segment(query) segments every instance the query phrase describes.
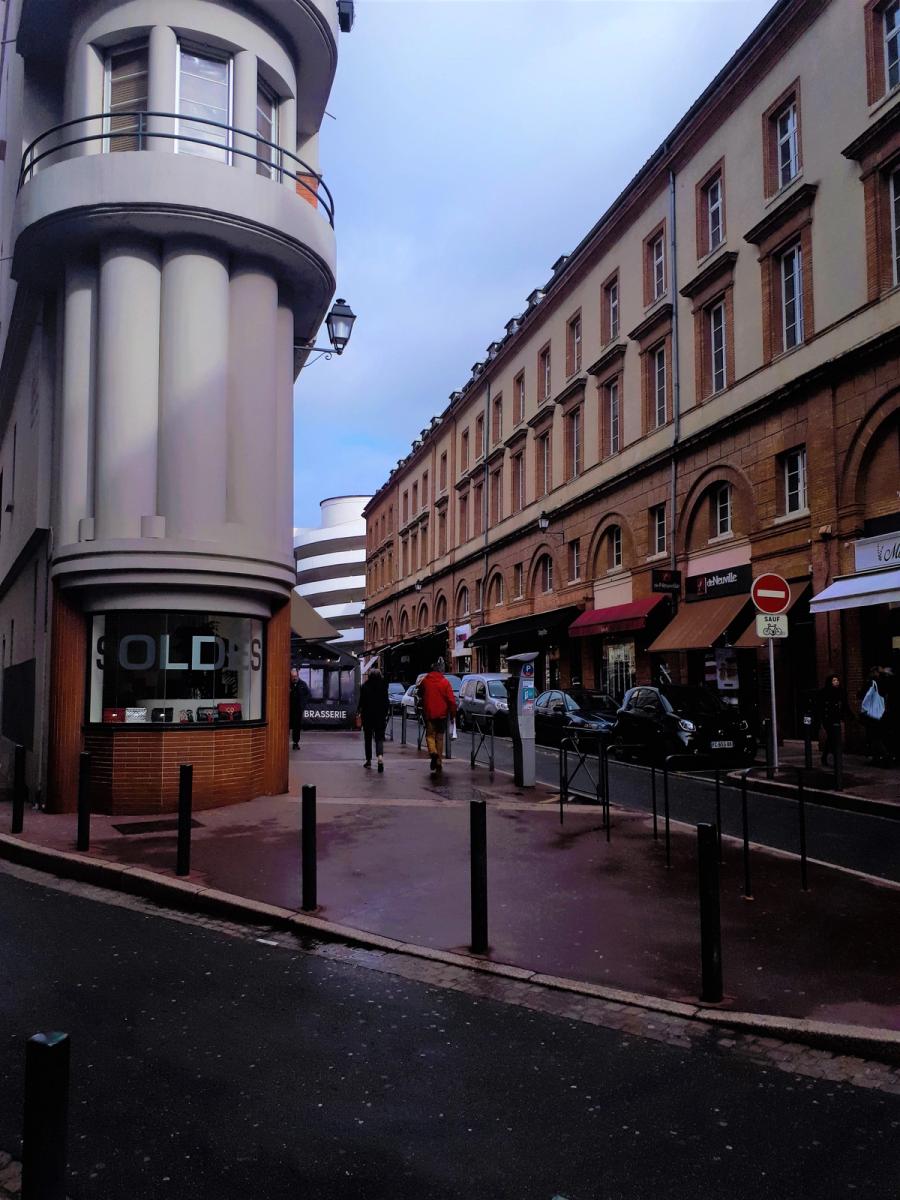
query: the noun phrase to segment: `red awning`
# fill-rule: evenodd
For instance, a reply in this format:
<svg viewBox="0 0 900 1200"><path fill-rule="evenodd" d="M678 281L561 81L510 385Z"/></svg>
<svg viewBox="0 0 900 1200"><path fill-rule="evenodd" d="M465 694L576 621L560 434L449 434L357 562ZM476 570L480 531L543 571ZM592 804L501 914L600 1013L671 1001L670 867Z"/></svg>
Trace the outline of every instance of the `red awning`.
<svg viewBox="0 0 900 1200"><path fill-rule="evenodd" d="M663 594L657 594L630 603L613 606L605 609L586 611L577 618L569 628L569 637L582 637L621 633L645 629L648 614L664 599Z"/></svg>

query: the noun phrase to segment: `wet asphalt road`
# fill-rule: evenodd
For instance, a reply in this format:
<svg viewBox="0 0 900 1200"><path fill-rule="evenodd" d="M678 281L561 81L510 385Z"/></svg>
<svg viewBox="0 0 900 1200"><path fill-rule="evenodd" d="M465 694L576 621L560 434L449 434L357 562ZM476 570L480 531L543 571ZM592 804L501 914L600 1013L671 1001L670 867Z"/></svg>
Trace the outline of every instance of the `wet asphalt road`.
<svg viewBox="0 0 900 1200"><path fill-rule="evenodd" d="M900 810L896 819L844 811L806 803L807 851L810 857L900 882ZM799 853L798 811L796 801L755 791L748 789L750 839L783 850ZM693 823L715 821L715 787L711 779L673 775L670 779L670 810L672 818ZM648 812L651 808L651 771L647 768L610 759L610 791L612 804ZM723 784L721 795L723 833L740 837L742 828L740 789ZM536 747L536 780L558 789L559 783L559 751L553 748ZM498 769L512 773L512 745L508 738L495 738L495 764ZM453 746L453 757L466 762L471 749L471 733L462 731ZM590 794L595 787L583 772L574 778L574 786ZM657 802L660 818L663 811L663 773L657 770ZM408 742L415 747L415 723L408 726ZM400 718L394 721L397 745L400 738ZM596 759L590 759L594 780L596 776Z"/></svg>
<svg viewBox="0 0 900 1200"><path fill-rule="evenodd" d="M444 1200L475 1197L491 1200L700 1200L780 1200L896 1197L900 1171L900 1096L768 1070L713 1042L689 1050L433 986L46 888L0 871L0 1147L18 1149L23 1039L38 1029L62 1028L72 1035L71 1196L74 1200L247 1200Z"/></svg>

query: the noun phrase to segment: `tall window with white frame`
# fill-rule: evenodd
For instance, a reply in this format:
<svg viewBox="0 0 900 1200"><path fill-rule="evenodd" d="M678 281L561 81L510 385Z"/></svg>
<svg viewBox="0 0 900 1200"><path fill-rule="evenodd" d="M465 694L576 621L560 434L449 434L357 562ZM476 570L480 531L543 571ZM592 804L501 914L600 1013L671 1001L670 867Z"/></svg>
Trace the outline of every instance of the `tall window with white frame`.
<svg viewBox="0 0 900 1200"><path fill-rule="evenodd" d="M724 389L726 385L726 314L724 302L719 301L709 309L709 324L711 367L711 391L716 393Z"/></svg>
<svg viewBox="0 0 900 1200"><path fill-rule="evenodd" d="M807 487L807 460L805 447L799 447L787 453L784 458L784 478L785 512L789 514L804 512L808 508Z"/></svg>
<svg viewBox="0 0 900 1200"><path fill-rule="evenodd" d="M513 596L516 598L522 598L524 590L524 571L523 564L521 562L514 564L513 573Z"/></svg>
<svg viewBox="0 0 900 1200"><path fill-rule="evenodd" d="M105 132L112 135L105 140L104 145L109 152L120 152L142 148L140 133L142 118L148 107L148 47L146 41L111 50L107 55L105 83L105 108L108 115Z"/></svg>
<svg viewBox="0 0 900 1200"><path fill-rule="evenodd" d="M522 451L513 456L511 460L512 506L513 513L521 512L525 505L525 484L524 455Z"/></svg>
<svg viewBox="0 0 900 1200"><path fill-rule="evenodd" d="M900 284L900 168L891 174L890 184L891 220L892 246L892 278L895 286Z"/></svg>
<svg viewBox="0 0 900 1200"><path fill-rule="evenodd" d="M549 347L545 347L540 353L538 366L539 372L539 401L545 401L551 396L551 353Z"/></svg>
<svg viewBox="0 0 900 1200"><path fill-rule="evenodd" d="M607 340L612 341L618 337L619 331L619 291L618 276L607 285L608 336Z"/></svg>
<svg viewBox="0 0 900 1200"><path fill-rule="evenodd" d="M537 439L536 445L538 497L546 495L551 491L551 468L550 437L549 433L545 433Z"/></svg>
<svg viewBox="0 0 900 1200"><path fill-rule="evenodd" d="M569 582L575 582L581 579L580 567L580 540L574 539L569 544L568 564L569 570Z"/></svg>
<svg viewBox="0 0 900 1200"><path fill-rule="evenodd" d="M657 300L663 296L666 290L665 267L665 250L664 239L662 234L652 242L651 252L653 287L653 301Z"/></svg>
<svg viewBox="0 0 900 1200"><path fill-rule="evenodd" d="M258 160L257 165L257 174L271 179L276 175L278 166L278 100L274 91L261 77L258 81L256 114L258 138L256 152Z"/></svg>
<svg viewBox="0 0 900 1200"><path fill-rule="evenodd" d="M178 93L178 133L197 141L177 141L176 146L177 151L230 162L231 143L232 83L231 57L210 49L181 44L179 50Z"/></svg>
<svg viewBox="0 0 900 1200"><path fill-rule="evenodd" d="M514 381L514 411L513 420L514 426L518 424L524 419L525 407L525 376L523 371L518 374Z"/></svg>
<svg viewBox="0 0 900 1200"><path fill-rule="evenodd" d="M778 182L781 187L786 186L799 172L799 141L798 118L796 101L792 99L776 118L776 130L778 173Z"/></svg>
<svg viewBox="0 0 900 1200"><path fill-rule="evenodd" d="M650 555L660 555L665 553L667 548L666 509L665 503L650 508Z"/></svg>
<svg viewBox="0 0 900 1200"><path fill-rule="evenodd" d="M610 529L609 536L609 568L613 570L621 568L623 563L622 540L622 531L620 525L615 525Z"/></svg>
<svg viewBox="0 0 900 1200"><path fill-rule="evenodd" d="M708 251L712 252L720 245L724 238L724 213L721 175L716 175L706 188L708 245Z"/></svg>
<svg viewBox="0 0 900 1200"><path fill-rule="evenodd" d="M580 405L567 416L567 440L568 478L573 479L581 473L583 464L582 447L582 415Z"/></svg>
<svg viewBox="0 0 900 1200"><path fill-rule="evenodd" d="M900 0L893 0L884 10L883 18L884 40L885 72L888 90L895 88L900 82Z"/></svg>
<svg viewBox="0 0 900 1200"><path fill-rule="evenodd" d="M714 489L712 498L713 516L712 526L714 537L724 537L732 534L732 486L727 483L721 483Z"/></svg>
<svg viewBox="0 0 900 1200"><path fill-rule="evenodd" d="M618 378L614 378L606 386L606 402L608 418L609 439L608 446L609 455L619 453L620 445L620 414L619 385Z"/></svg>
<svg viewBox="0 0 900 1200"><path fill-rule="evenodd" d="M540 570L540 580L541 588L544 593L549 593L553 591L553 563L550 555L544 555L541 561Z"/></svg>
<svg viewBox="0 0 900 1200"><path fill-rule="evenodd" d="M780 257L783 349L787 350L802 343L804 339L801 247L797 243Z"/></svg>
<svg viewBox="0 0 900 1200"><path fill-rule="evenodd" d="M651 370L653 427L658 428L666 424L667 417L666 350L663 342L651 352L650 366Z"/></svg>

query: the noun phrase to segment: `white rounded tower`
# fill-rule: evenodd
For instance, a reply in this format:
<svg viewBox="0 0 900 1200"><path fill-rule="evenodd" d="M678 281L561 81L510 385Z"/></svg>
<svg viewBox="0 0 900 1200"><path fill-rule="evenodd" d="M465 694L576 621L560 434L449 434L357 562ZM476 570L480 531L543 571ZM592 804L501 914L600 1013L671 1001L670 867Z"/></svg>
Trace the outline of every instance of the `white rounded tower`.
<svg viewBox="0 0 900 1200"><path fill-rule="evenodd" d="M363 610L365 599L365 522L362 513L371 496L341 496L323 500L320 505L321 525L317 528L296 529L294 539L298 591L340 634L340 638L331 644L343 652L358 653L364 641Z"/></svg>

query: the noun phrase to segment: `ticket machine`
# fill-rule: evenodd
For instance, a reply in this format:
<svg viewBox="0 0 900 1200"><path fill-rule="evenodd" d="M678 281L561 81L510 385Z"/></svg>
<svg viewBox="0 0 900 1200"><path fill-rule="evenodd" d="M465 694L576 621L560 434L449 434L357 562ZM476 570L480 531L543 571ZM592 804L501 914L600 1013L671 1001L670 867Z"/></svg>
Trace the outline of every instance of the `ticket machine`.
<svg viewBox="0 0 900 1200"><path fill-rule="evenodd" d="M538 656L538 652L528 652L511 656L507 660L511 676L506 681L510 727L513 747L515 785L522 787L533 787L535 783L535 744L534 703L535 699L534 662Z"/></svg>

